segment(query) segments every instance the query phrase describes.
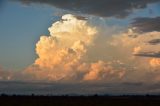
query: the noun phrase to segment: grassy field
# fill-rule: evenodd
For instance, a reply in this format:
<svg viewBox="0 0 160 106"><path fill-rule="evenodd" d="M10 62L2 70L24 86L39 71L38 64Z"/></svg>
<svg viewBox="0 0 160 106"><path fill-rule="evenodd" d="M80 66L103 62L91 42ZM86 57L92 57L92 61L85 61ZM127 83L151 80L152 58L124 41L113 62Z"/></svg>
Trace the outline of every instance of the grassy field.
<svg viewBox="0 0 160 106"><path fill-rule="evenodd" d="M11 96L3 95L1 96L0 97L0 106L160 106L160 96L32 96Z"/></svg>

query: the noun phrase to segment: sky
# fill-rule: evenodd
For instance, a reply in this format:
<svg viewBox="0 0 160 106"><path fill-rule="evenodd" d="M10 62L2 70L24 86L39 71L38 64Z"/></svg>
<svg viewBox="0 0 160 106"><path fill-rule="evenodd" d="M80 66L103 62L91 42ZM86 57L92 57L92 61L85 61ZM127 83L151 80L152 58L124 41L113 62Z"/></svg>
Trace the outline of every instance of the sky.
<svg viewBox="0 0 160 106"><path fill-rule="evenodd" d="M96 93L103 94L111 93L110 94L160 94L160 27L160 0L90 0L28 0L1 0L0 3L0 87L0 93L7 93L11 94L15 93L20 94L29 94L33 93L38 94L94 94Z"/></svg>

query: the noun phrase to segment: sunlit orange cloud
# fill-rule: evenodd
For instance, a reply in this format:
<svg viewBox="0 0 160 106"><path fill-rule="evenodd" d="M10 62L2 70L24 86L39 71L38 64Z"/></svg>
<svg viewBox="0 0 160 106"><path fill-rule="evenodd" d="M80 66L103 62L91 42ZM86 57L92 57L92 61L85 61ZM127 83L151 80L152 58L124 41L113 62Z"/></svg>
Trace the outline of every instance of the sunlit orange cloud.
<svg viewBox="0 0 160 106"><path fill-rule="evenodd" d="M151 66L156 68L156 67L160 68L160 59L156 58L154 58L150 60L150 64Z"/></svg>
<svg viewBox="0 0 160 106"><path fill-rule="evenodd" d="M144 33L139 33L131 29L129 29L129 31L124 33L124 32L113 36L112 40L110 41L109 41L111 46L114 48L120 48L119 51L124 53L125 54L124 58L125 56L129 56L131 57L127 57L128 59L132 57L131 56L135 56L132 54L136 54L142 52L152 52L156 51L155 52L159 51L159 49L160 45L156 44L158 45L151 45L148 43L146 43L153 39L157 39L160 38L160 32L155 32L157 31ZM146 58L136 57L134 58L136 61L140 59L140 60L144 60L145 62L144 63L146 62L146 64L149 59L151 58ZM145 61L146 59L147 61L146 61Z"/></svg>
<svg viewBox="0 0 160 106"><path fill-rule="evenodd" d="M140 52L142 48L139 46L135 47L133 49L133 54L136 54Z"/></svg>
<svg viewBox="0 0 160 106"><path fill-rule="evenodd" d="M118 71L120 70L115 70L111 65L102 61L99 61L96 63L91 64L91 66L88 73L84 76L84 80L106 80L107 82L107 79L114 78L121 79L121 76L122 78L125 74L125 71L124 70ZM116 77L113 77L114 76Z"/></svg>
<svg viewBox="0 0 160 106"><path fill-rule="evenodd" d="M85 56L88 50L88 48L92 47L94 44L94 39L98 36L98 30L94 27L88 24L86 19L80 19L73 15L69 14L62 16L61 20L54 23L53 24L49 29L50 35L48 36L41 36L40 39L36 45L36 52L38 56L38 57L33 65L29 67L24 71L28 74L29 74L38 80L60 81L65 80L63 81L70 80L76 80L80 81L87 80L110 79L112 79L110 76L117 78L119 78L123 76L123 72L119 71L115 71L113 67L109 64L107 62L97 60L97 62L87 62L87 60Z"/></svg>
<svg viewBox="0 0 160 106"><path fill-rule="evenodd" d="M151 81L156 79L155 70L159 71L160 65L160 61L158 58L148 57L142 57L133 55L142 52L159 51L160 45L152 45L147 42L153 39L158 39L160 36L160 32L153 32L139 33L134 30L134 28L129 28L128 31L124 31L116 34L116 35L107 36L106 29L102 30L88 23L88 21L84 18L77 18L77 16L69 14L65 14L67 15L62 16L62 19L52 24L52 26L48 28L50 35L42 35L39 40L36 44L36 52L38 57L33 64L25 69L19 76L23 76L18 79L20 79L33 81L37 80L50 81L87 82L93 82L98 81L105 82L109 82L116 81L114 82L130 81L128 82L137 81L146 81L147 77L147 73L152 73L153 75ZM3 75L3 71L0 71L0 79L5 79L9 78L12 79L16 79L18 74L10 73ZM104 31L106 33L101 33Z"/></svg>
<svg viewBox="0 0 160 106"><path fill-rule="evenodd" d="M95 37L97 32L96 28L92 27L88 25L86 20L80 20L76 18L76 16L69 14L62 16L61 20L54 23L53 24L49 29L50 33L50 36L41 36L40 40L39 41L36 45L36 53L38 54L39 58L36 59L34 64L38 67L36 70L40 70L42 72L38 72L34 74L38 74L38 79L42 79L55 80L69 79L70 77L74 77L78 70L77 68L81 66L83 58L83 55L85 55L88 46L89 46L93 43L94 35ZM29 69L31 73L32 73L32 65Z"/></svg>
<svg viewBox="0 0 160 106"><path fill-rule="evenodd" d="M32 80L60 81L100 81L104 82L109 81L137 81L142 80L142 76L143 76L148 72L153 72L153 70L157 69L159 64L159 59L153 59L149 57L135 57L134 54L145 51L154 51L159 50L159 45L154 46L147 44L148 41L159 38L160 32L155 32L139 33L132 29L128 29L128 31L119 33L117 35L109 36L105 38L107 40L104 42L95 42L100 36L103 37L99 31L98 28L94 27L88 23L86 19L78 19L76 16L69 14L62 16L61 20L51 24L53 25L49 28L50 36L42 35L36 45L36 52L38 56L34 64L27 68L24 73L29 75ZM98 51L104 52L104 60L99 59L99 55L100 55ZM96 60L92 59L89 54L94 54L98 57ZM109 60L105 59L110 56L116 56L116 59ZM113 54L109 55L107 54L109 50ZM96 46L96 43L99 43L100 48ZM109 42L106 44L106 41Z"/></svg>
<svg viewBox="0 0 160 106"><path fill-rule="evenodd" d="M81 58L86 51L86 47L90 45L96 33L96 29L91 27L88 25L87 24L85 20L79 20L74 16L69 14L67 15L62 16L62 20L54 23L49 29L50 33L50 36L41 36L40 40L36 45L36 51L39 57L35 62L35 64L39 65L40 67L53 68L57 65L61 64L62 65L63 65L70 62L77 61Z"/></svg>

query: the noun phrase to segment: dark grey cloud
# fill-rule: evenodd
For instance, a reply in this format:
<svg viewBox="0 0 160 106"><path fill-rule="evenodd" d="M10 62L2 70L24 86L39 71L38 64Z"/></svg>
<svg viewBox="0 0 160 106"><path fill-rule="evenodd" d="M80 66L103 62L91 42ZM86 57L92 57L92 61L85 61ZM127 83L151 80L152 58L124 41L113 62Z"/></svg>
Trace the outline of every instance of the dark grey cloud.
<svg viewBox="0 0 160 106"><path fill-rule="evenodd" d="M87 20L87 18L82 16L75 15L73 16L79 20ZM59 21L63 22L68 20L67 19L62 19Z"/></svg>
<svg viewBox="0 0 160 106"><path fill-rule="evenodd" d="M142 17L140 18L135 18L133 22L130 24L134 27L136 27L138 31L143 32L159 31L160 31L160 17L148 18L150 17Z"/></svg>
<svg viewBox="0 0 160 106"><path fill-rule="evenodd" d="M37 3L48 4L62 9L69 10L86 14L89 14L104 17L116 17L123 18L129 15L135 9L141 9L146 8L149 3L151 3L160 2L160 0L18 0L25 4L33 3Z"/></svg>
<svg viewBox="0 0 160 106"><path fill-rule="evenodd" d="M139 83L134 82L118 83L96 83L98 84L92 83L51 83L33 82L18 82L14 81L10 82L6 81L1 81L0 84L0 93L13 94L25 94L29 95L33 93L35 94L48 95L66 95L64 94L71 95L80 95L85 94L83 95L104 94L113 94L117 95L126 94L155 94L159 93L160 90L160 85L155 83L156 84L149 84L138 82ZM157 90L158 88L159 90Z"/></svg>
<svg viewBox="0 0 160 106"><path fill-rule="evenodd" d="M142 52L134 54L134 56L136 56L149 57L160 58L160 52Z"/></svg>
<svg viewBox="0 0 160 106"><path fill-rule="evenodd" d="M82 16L74 16L79 20L87 20L87 18Z"/></svg>
<svg viewBox="0 0 160 106"><path fill-rule="evenodd" d="M153 39L147 42L149 43L147 44L154 45L160 44L160 39Z"/></svg>

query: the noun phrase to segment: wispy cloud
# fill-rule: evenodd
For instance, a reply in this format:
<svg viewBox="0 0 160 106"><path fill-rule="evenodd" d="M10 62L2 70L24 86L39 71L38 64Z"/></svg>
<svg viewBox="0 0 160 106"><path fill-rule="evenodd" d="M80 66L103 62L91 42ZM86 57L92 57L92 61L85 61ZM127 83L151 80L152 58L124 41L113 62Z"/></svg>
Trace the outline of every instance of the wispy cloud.
<svg viewBox="0 0 160 106"><path fill-rule="evenodd" d="M136 27L138 31L143 32L149 32L156 31L160 31L160 17L148 18L150 17L143 17L139 18L135 18L133 22L131 23L133 27Z"/></svg>
<svg viewBox="0 0 160 106"><path fill-rule="evenodd" d="M147 44L154 45L160 44L160 39L153 39L147 42L149 43Z"/></svg>
<svg viewBox="0 0 160 106"><path fill-rule="evenodd" d="M160 58L160 52L140 52L136 54L133 55L137 56L148 57Z"/></svg>

